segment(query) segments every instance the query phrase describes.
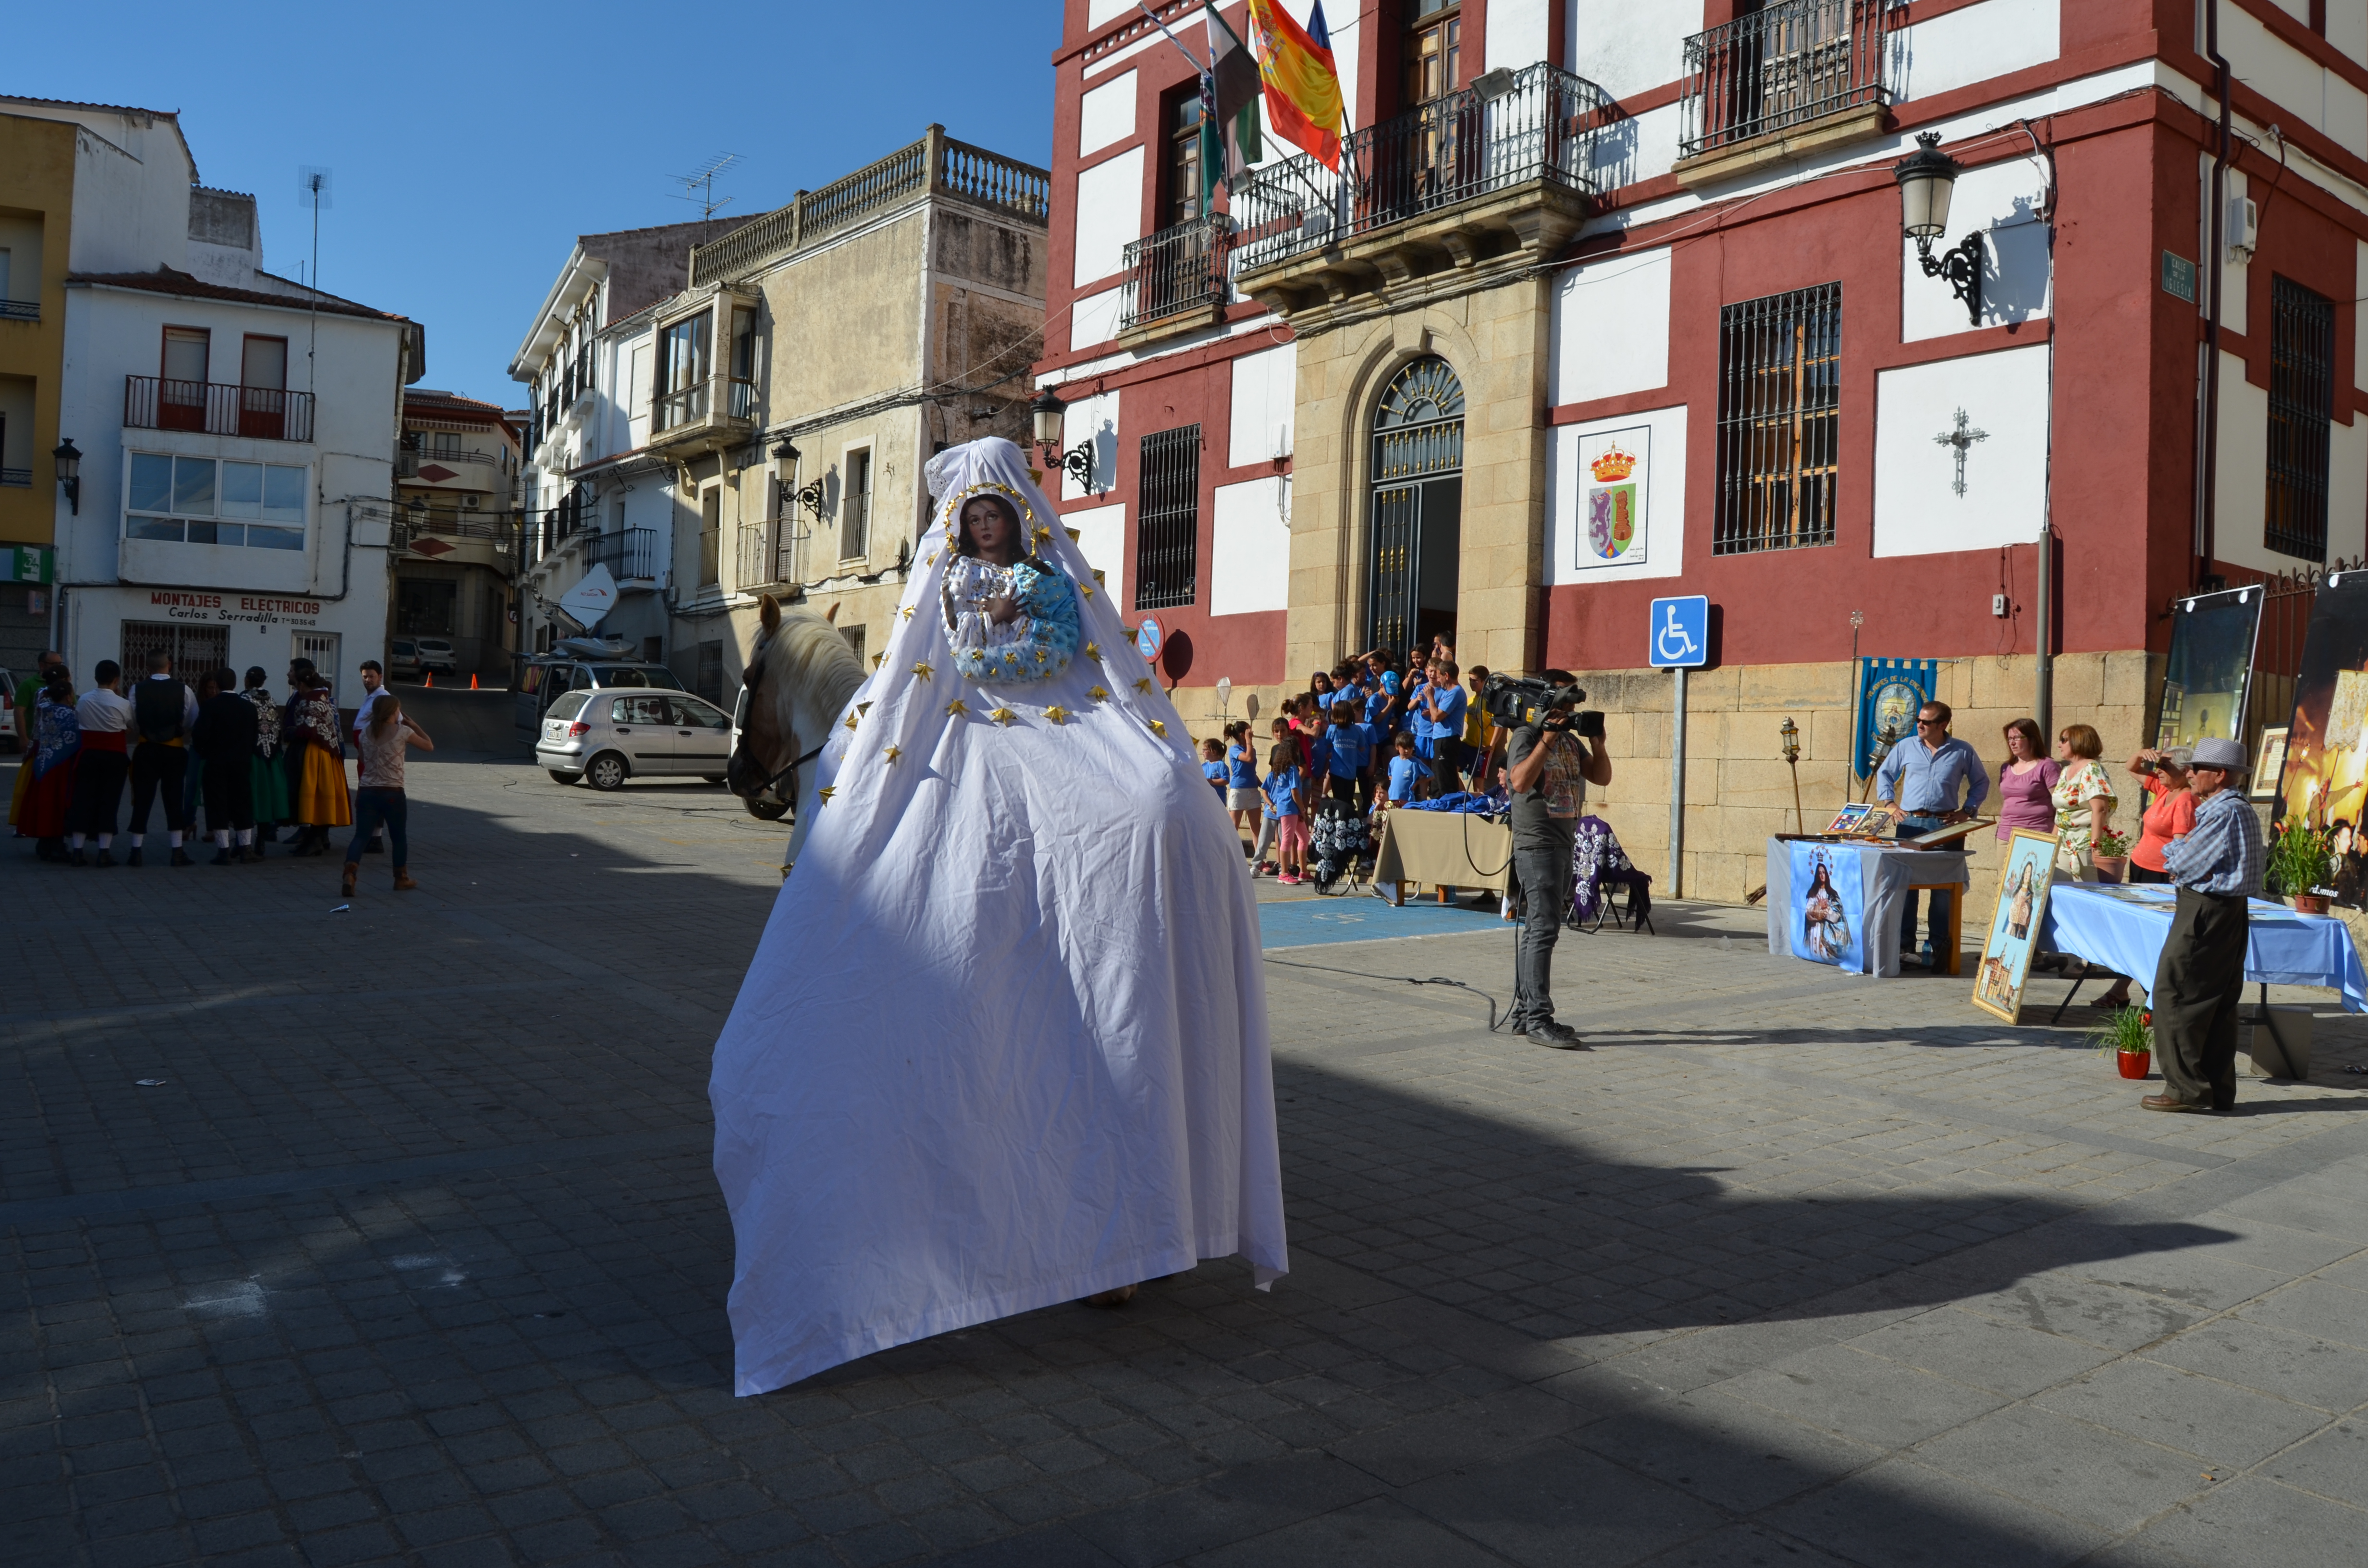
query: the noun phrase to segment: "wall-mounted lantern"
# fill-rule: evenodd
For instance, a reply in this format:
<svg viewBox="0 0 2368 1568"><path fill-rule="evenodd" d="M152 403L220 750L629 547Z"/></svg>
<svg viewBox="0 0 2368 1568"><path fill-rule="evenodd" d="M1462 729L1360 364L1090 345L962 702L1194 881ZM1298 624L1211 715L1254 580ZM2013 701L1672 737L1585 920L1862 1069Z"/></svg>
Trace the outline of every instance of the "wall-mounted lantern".
<svg viewBox="0 0 2368 1568"><path fill-rule="evenodd" d="M1918 134L1918 151L1895 166L1895 177L1902 195L1903 232L1916 242L1924 274L1947 280L1955 297L1966 304L1972 325L1980 325L1986 245L1979 231L1969 233L1960 244L1935 257L1932 243L1946 234L1954 184L1964 166L1939 150L1940 132L1928 131Z"/></svg>
<svg viewBox="0 0 2368 1568"><path fill-rule="evenodd" d="M71 515L79 516L79 466L82 456L69 437L63 440L52 453L56 477L69 502Z"/></svg>

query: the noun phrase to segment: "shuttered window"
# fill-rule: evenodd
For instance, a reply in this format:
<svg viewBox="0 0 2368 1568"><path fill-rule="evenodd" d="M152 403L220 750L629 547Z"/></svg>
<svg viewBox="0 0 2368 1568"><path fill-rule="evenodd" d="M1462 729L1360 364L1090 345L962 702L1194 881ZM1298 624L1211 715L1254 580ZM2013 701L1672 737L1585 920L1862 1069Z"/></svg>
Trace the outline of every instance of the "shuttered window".
<svg viewBox="0 0 2368 1568"><path fill-rule="evenodd" d="M1722 307L1717 493L1713 551L1721 554L1831 544L1834 539L1839 419L1839 381L1842 285L1834 283Z"/></svg>
<svg viewBox="0 0 2368 1568"><path fill-rule="evenodd" d="M2324 563L2327 549L2334 315L2332 301L2282 277L2272 277L2272 369L2269 393L2264 543L2272 551Z"/></svg>
<svg viewBox="0 0 2368 1568"><path fill-rule="evenodd" d="M1147 435L1141 439L1139 460L1140 498L1138 511L1134 608L1152 609L1193 604L1196 597L1199 476L1201 442L1201 426L1197 424Z"/></svg>

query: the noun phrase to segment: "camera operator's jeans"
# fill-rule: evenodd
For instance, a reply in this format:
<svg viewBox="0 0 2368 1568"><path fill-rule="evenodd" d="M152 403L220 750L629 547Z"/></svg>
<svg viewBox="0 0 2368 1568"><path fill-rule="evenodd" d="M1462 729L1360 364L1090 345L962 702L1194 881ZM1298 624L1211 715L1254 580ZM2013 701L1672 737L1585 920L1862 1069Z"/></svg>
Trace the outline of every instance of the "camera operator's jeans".
<svg viewBox="0 0 2368 1568"><path fill-rule="evenodd" d="M1510 1020L1516 1033L1554 1018L1554 1006L1550 992L1552 957L1570 900L1574 850L1570 837L1529 847L1516 842L1511 864L1523 901L1523 920L1517 941L1515 997Z"/></svg>
<svg viewBox="0 0 2368 1568"><path fill-rule="evenodd" d="M1950 957L1938 949L1945 944L1952 899L1956 895L1949 891L1932 890L1930 894L1926 948L1930 950L1936 962L1946 964ZM1919 894L1913 891L1905 892L1900 929L1900 950L1903 960L1915 956L1918 950L1916 937ZM1903 836L1930 832L1948 824L1938 815L1911 814L1901 817L1896 832Z"/></svg>

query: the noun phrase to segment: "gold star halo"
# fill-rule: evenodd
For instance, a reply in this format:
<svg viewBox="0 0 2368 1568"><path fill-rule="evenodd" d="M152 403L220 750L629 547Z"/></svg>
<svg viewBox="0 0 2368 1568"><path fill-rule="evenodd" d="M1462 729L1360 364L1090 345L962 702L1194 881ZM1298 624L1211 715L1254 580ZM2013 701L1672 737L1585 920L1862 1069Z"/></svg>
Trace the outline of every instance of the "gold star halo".
<svg viewBox="0 0 2368 1568"><path fill-rule="evenodd" d="M989 712L988 716L999 724L1008 726L1017 718L1017 714L1008 708L999 706Z"/></svg>
<svg viewBox="0 0 2368 1568"><path fill-rule="evenodd" d="M966 715L968 711L965 702L959 698L950 702L944 711L950 716L960 716Z"/></svg>
<svg viewBox="0 0 2368 1568"><path fill-rule="evenodd" d="M886 761L892 765L902 754L901 747L892 744L885 748L884 755Z"/></svg>
<svg viewBox="0 0 2368 1568"><path fill-rule="evenodd" d="M913 667L912 673L915 676L924 679L933 678L934 671L932 665L924 660L916 664Z"/></svg>
<svg viewBox="0 0 2368 1568"><path fill-rule="evenodd" d="M1064 724L1069 715L1066 710L1056 705L1044 710L1045 717L1055 725Z"/></svg>
<svg viewBox="0 0 2368 1568"><path fill-rule="evenodd" d="M1099 702L1106 701L1110 695L1106 689L1099 685L1096 685L1089 689L1089 695L1093 700Z"/></svg>

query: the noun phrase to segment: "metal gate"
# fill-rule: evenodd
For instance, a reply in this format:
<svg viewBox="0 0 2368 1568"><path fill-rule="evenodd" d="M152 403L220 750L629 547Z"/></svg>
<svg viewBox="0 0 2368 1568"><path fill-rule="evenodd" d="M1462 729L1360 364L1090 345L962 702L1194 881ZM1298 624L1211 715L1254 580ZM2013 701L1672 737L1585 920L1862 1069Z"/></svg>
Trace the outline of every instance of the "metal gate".
<svg viewBox="0 0 2368 1568"><path fill-rule="evenodd" d="M1388 649L1413 660L1435 632L1454 633L1460 572L1460 527L1464 401L1460 381L1445 360L1432 357L1414 360L1398 372L1384 392L1374 417L1369 551L1367 646Z"/></svg>
<svg viewBox="0 0 2368 1568"><path fill-rule="evenodd" d="M340 633L297 631L292 634L291 659L310 659L319 674L329 685L334 697L339 672Z"/></svg>
<svg viewBox="0 0 2368 1568"><path fill-rule="evenodd" d="M173 672L192 687L200 676L228 664L228 628L224 626L193 626L174 622L126 621L121 624L121 661L126 687L148 674L148 659L159 652L171 657Z"/></svg>

